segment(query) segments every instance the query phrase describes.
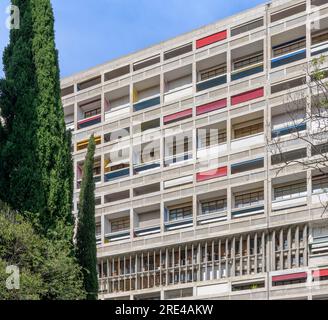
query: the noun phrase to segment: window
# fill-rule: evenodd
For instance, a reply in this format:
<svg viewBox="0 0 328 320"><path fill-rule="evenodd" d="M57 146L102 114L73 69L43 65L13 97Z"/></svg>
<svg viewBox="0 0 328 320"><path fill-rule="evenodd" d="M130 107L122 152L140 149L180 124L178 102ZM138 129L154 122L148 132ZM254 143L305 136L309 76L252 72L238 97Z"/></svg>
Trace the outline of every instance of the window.
<svg viewBox="0 0 328 320"><path fill-rule="evenodd" d="M223 65L208 69L200 72L200 75L201 81L207 80L218 76L226 73L227 71L226 65Z"/></svg>
<svg viewBox="0 0 328 320"><path fill-rule="evenodd" d="M264 126L263 122L258 122L260 123L257 123L239 128L234 130L234 138L237 139L260 133L264 131Z"/></svg>
<svg viewBox="0 0 328 320"><path fill-rule="evenodd" d="M328 30L324 31L326 32L317 35L313 35L312 40L312 45L318 44L321 43L328 41Z"/></svg>
<svg viewBox="0 0 328 320"><path fill-rule="evenodd" d="M111 221L111 231L112 233L127 230L130 228L130 218L128 217L124 218L122 218L116 219Z"/></svg>
<svg viewBox="0 0 328 320"><path fill-rule="evenodd" d="M240 284L233 284L232 287L232 291L237 291L250 290L263 288L265 287L265 283L263 282L254 282L256 283Z"/></svg>
<svg viewBox="0 0 328 320"><path fill-rule="evenodd" d="M235 208L241 208L255 205L263 203L264 199L264 192L263 190L259 190L259 191L252 192L239 195L236 195L235 198Z"/></svg>
<svg viewBox="0 0 328 320"><path fill-rule="evenodd" d="M219 199L206 202L202 202L201 205L202 211L201 209L201 214L205 215L206 214L217 213L215 212L223 211L227 209L227 199L225 198L221 199Z"/></svg>
<svg viewBox="0 0 328 320"><path fill-rule="evenodd" d="M255 20L234 28L232 29L231 30L231 36L235 36L245 32L247 32L257 28L262 27L264 23L263 18L260 19L256 20Z"/></svg>
<svg viewBox="0 0 328 320"><path fill-rule="evenodd" d="M101 173L101 166L99 162L97 163L95 163L93 170L94 177L95 176L100 175Z"/></svg>
<svg viewBox="0 0 328 320"><path fill-rule="evenodd" d="M285 186L278 187L274 188L274 200L278 201L295 198L299 197L304 196L307 194L307 186L305 180L304 182L300 182Z"/></svg>
<svg viewBox="0 0 328 320"><path fill-rule="evenodd" d="M219 129L213 129L208 128L204 129L198 129L202 131L206 130L206 134L204 137L203 135L198 133L198 138L199 136L198 144L199 142L198 148L207 147L209 147L213 145L224 143L226 143L227 139L227 133L225 129L217 130Z"/></svg>
<svg viewBox="0 0 328 320"><path fill-rule="evenodd" d="M98 109L94 109L90 111L88 111L84 113L84 117L87 118L95 116L101 114L101 108L96 108Z"/></svg>
<svg viewBox="0 0 328 320"><path fill-rule="evenodd" d="M258 53L260 54L251 55L253 56L244 57L241 59L237 60L233 62L233 69L236 70L246 67L250 65L256 64L262 62L263 62L263 53Z"/></svg>
<svg viewBox="0 0 328 320"><path fill-rule="evenodd" d="M313 193L321 193L325 192L326 193L328 189L328 176L322 175L324 176L313 177L312 183Z"/></svg>
<svg viewBox="0 0 328 320"><path fill-rule="evenodd" d="M190 206L186 207L181 207L183 208L170 209L169 212L169 220L172 221L181 220L186 219L192 217L192 207Z"/></svg>
<svg viewBox="0 0 328 320"><path fill-rule="evenodd" d="M98 223L96 225L96 235L101 235L101 225L102 224Z"/></svg>
<svg viewBox="0 0 328 320"><path fill-rule="evenodd" d="M273 49L273 57L275 57L286 54L290 52L296 51L300 49L305 48L306 44L306 39L304 38L297 40L290 43L283 44L278 46L275 46Z"/></svg>

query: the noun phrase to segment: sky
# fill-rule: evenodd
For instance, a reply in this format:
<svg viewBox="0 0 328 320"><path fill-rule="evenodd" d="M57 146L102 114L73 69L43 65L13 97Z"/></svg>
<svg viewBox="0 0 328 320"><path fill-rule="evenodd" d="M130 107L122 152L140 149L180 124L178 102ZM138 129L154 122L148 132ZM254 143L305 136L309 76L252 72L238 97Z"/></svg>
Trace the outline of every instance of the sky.
<svg viewBox="0 0 328 320"><path fill-rule="evenodd" d="M55 20L56 44L59 51L59 58L61 77L65 77L122 56L142 49L201 27L268 1L262 0L149 0L51 0L54 8ZM5 8L10 4L10 0L0 0L0 56L8 41L8 31L6 27L6 20L8 16ZM0 76L3 77L2 65L0 60Z"/></svg>

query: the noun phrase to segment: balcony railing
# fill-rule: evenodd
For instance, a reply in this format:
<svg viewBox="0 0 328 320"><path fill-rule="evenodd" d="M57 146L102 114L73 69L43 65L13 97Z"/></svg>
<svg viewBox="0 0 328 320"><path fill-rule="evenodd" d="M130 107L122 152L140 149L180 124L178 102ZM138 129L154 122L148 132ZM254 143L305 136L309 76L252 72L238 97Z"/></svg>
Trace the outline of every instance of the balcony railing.
<svg viewBox="0 0 328 320"><path fill-rule="evenodd" d="M165 162L164 160L165 166L169 166L180 162L191 160L193 157L192 151L190 151L176 155L172 155L172 156L165 157Z"/></svg>
<svg viewBox="0 0 328 320"><path fill-rule="evenodd" d="M165 229L168 231L172 231L178 229L186 228L188 227L192 227L193 225L193 219L191 216L190 218L180 219L181 220L176 220L165 222Z"/></svg>
<svg viewBox="0 0 328 320"><path fill-rule="evenodd" d="M124 168L122 169L110 172L105 174L105 182L107 182L122 178L130 175L130 168Z"/></svg>
<svg viewBox="0 0 328 320"><path fill-rule="evenodd" d="M238 218L255 215L262 214L264 213L264 206L263 201L262 201L257 204L251 206L247 206L244 208L236 208L232 210L231 215L232 213L232 218Z"/></svg>
<svg viewBox="0 0 328 320"><path fill-rule="evenodd" d="M116 107L110 110L105 112L105 121L112 120L110 119L115 119L124 115L126 115L130 113L130 105L128 104L124 105L121 106L117 107Z"/></svg>
<svg viewBox="0 0 328 320"><path fill-rule="evenodd" d="M161 228L158 224L157 226L152 226L140 228L136 228L134 229L134 233L136 237L140 237L149 235L156 234L161 232Z"/></svg>
<svg viewBox="0 0 328 320"><path fill-rule="evenodd" d="M272 201L272 209L275 211L284 209L288 209L301 206L307 205L307 192L303 192L294 197L292 194L291 194L289 198L283 199L277 199Z"/></svg>
<svg viewBox="0 0 328 320"><path fill-rule="evenodd" d="M109 233L105 235L105 241L106 243L111 242L125 240L130 239L130 230L124 230L117 232Z"/></svg>
<svg viewBox="0 0 328 320"><path fill-rule="evenodd" d="M264 67L262 62L260 63L245 67L241 69L236 70L231 73L231 81L233 81L241 79L255 74L260 73L264 71Z"/></svg>
<svg viewBox="0 0 328 320"><path fill-rule="evenodd" d="M227 75L225 74L226 75L221 75L217 77L209 79L209 80L202 81L197 83L196 88L197 88L197 92L209 89L213 87L214 87L228 83L227 82Z"/></svg>
<svg viewBox="0 0 328 320"><path fill-rule="evenodd" d="M227 214L226 207L225 209L219 210L215 212L212 212L207 214L203 214L198 216L197 219L198 224L201 225L217 222L226 221L227 219Z"/></svg>
<svg viewBox="0 0 328 320"><path fill-rule="evenodd" d="M253 135L244 137L231 141L231 149L236 149L241 148L248 147L252 145L264 143L265 140L264 135L263 133Z"/></svg>
<svg viewBox="0 0 328 320"><path fill-rule="evenodd" d="M193 90L193 86L189 84L184 86L183 86L170 91L166 93L165 94L164 99L164 103L166 103L177 100L184 97L192 94Z"/></svg>
<svg viewBox="0 0 328 320"><path fill-rule="evenodd" d="M74 121L72 122L66 123L66 130L68 131L69 130L74 131L75 127L74 125Z"/></svg>
<svg viewBox="0 0 328 320"><path fill-rule="evenodd" d="M87 127L97 124L101 123L101 116L100 114L84 119L80 120L78 123L78 129L86 128Z"/></svg>
<svg viewBox="0 0 328 320"><path fill-rule="evenodd" d="M326 41L324 42L312 45L311 48L311 56L322 54L326 52L328 52L328 41Z"/></svg>
<svg viewBox="0 0 328 320"><path fill-rule="evenodd" d="M96 235L96 243L97 245L101 244L102 240L101 238L101 234L97 234L99 235Z"/></svg>
<svg viewBox="0 0 328 320"><path fill-rule="evenodd" d="M160 104L160 96L158 96L138 102L133 105L134 109L135 112L143 110Z"/></svg>
<svg viewBox="0 0 328 320"><path fill-rule="evenodd" d="M222 144L199 148L197 151L197 159L210 159L219 156L227 151L227 143L220 143Z"/></svg>
<svg viewBox="0 0 328 320"><path fill-rule="evenodd" d="M278 67L297 61L301 60L306 58L306 49L304 48L297 50L271 59L271 67L272 69Z"/></svg>
<svg viewBox="0 0 328 320"><path fill-rule="evenodd" d="M150 162L134 165L134 173L137 174L145 171L152 170L159 168L160 168L160 161L158 160Z"/></svg>
<svg viewBox="0 0 328 320"><path fill-rule="evenodd" d="M301 124L290 126L285 127L273 130L272 133L272 138L276 138L282 136L293 133L295 133L306 130L307 127L305 123L301 123Z"/></svg>

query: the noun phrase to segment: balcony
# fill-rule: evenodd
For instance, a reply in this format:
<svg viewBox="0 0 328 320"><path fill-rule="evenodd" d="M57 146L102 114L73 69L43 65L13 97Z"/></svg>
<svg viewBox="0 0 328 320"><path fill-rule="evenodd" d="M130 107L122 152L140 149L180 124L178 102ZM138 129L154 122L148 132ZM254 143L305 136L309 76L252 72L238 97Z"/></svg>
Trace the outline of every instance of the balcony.
<svg viewBox="0 0 328 320"><path fill-rule="evenodd" d="M164 76L164 103L168 103L179 100L184 97L190 96L193 92L192 77L192 66L190 65L185 67L168 72Z"/></svg>
<svg viewBox="0 0 328 320"><path fill-rule="evenodd" d="M242 138L236 139L231 142L231 149L238 149L247 148L253 145L259 144L263 144L265 142L265 138L264 133L260 133L253 135Z"/></svg>
<svg viewBox="0 0 328 320"><path fill-rule="evenodd" d="M105 104L105 121L108 121L118 119L118 118L126 116L130 114L130 88L131 87L127 86L116 90L105 93L105 100L104 98Z"/></svg>
<svg viewBox="0 0 328 320"><path fill-rule="evenodd" d="M227 83L226 53L225 53L197 62L197 81L198 81L196 86L197 92L203 91L218 86L222 85Z"/></svg>
<svg viewBox="0 0 328 320"><path fill-rule="evenodd" d="M134 84L133 93L133 106L134 112L136 112L150 108L159 105L161 101L160 96L160 78L159 76L152 78Z"/></svg>
<svg viewBox="0 0 328 320"><path fill-rule="evenodd" d="M153 141L149 143L145 143L141 145L134 146L133 151L133 163L134 173L137 174L143 173L143 172L160 168L161 164L160 157L160 142L159 140Z"/></svg>
<svg viewBox="0 0 328 320"><path fill-rule="evenodd" d="M311 38L311 56L320 55L326 53L328 50L328 19L323 19L316 22L315 23L319 26L319 30L314 28L312 31Z"/></svg>
<svg viewBox="0 0 328 320"><path fill-rule="evenodd" d="M254 159L234 164L231 165L231 174L236 174L254 170L259 169L264 167L264 158L256 158L258 159Z"/></svg>
<svg viewBox="0 0 328 320"><path fill-rule="evenodd" d="M223 143L221 144L208 147L203 147L198 149L197 152L197 159L201 160L199 161L205 160L212 159L221 155L227 152L227 143Z"/></svg>
<svg viewBox="0 0 328 320"><path fill-rule="evenodd" d="M96 183L100 183L101 181L101 167L100 158L95 158L93 172L94 182ZM83 172L84 162L80 162L77 164L76 173L77 186L78 190L81 186L83 177Z"/></svg>
<svg viewBox="0 0 328 320"><path fill-rule="evenodd" d="M67 132L69 130L74 131L75 127L74 122L74 105L72 105L64 107L64 110L65 122Z"/></svg>
<svg viewBox="0 0 328 320"><path fill-rule="evenodd" d="M222 191L218 191L203 195L199 195L198 199L200 203L199 208L199 213L197 217L197 225L203 225L217 222L226 221L227 219L227 203L226 190Z"/></svg>
<svg viewBox="0 0 328 320"><path fill-rule="evenodd" d="M130 175L130 168L121 168L121 169L110 171L112 172L105 173L104 180L106 182L110 182L114 180L121 179L125 177L131 176Z"/></svg>
<svg viewBox="0 0 328 320"><path fill-rule="evenodd" d="M312 178L312 203L317 203L324 204L328 202L328 177L324 174L317 173L317 175L313 175Z"/></svg>
<svg viewBox="0 0 328 320"><path fill-rule="evenodd" d="M308 205L307 204L307 187L306 180L292 181L287 182L280 184L279 178L273 182L273 193L272 210L275 211L294 208ZM290 179L292 177L282 177L282 181Z"/></svg>
<svg viewBox="0 0 328 320"><path fill-rule="evenodd" d="M260 214L264 214L264 196L263 183L257 183L259 189L248 190L252 187L252 188L257 187L253 184L252 186L246 186L237 187L233 189L234 207L231 212L232 217L233 219L238 218L246 217Z"/></svg>
<svg viewBox="0 0 328 320"><path fill-rule="evenodd" d="M272 51L271 68L273 69L294 62L305 59L306 57L306 36L305 38L306 31L305 26L303 26L279 34L272 37Z"/></svg>
<svg viewBox="0 0 328 320"><path fill-rule="evenodd" d="M78 104L78 129L82 129L85 128L101 123L101 99L99 96L98 98L90 99L82 102Z"/></svg>
<svg viewBox="0 0 328 320"><path fill-rule="evenodd" d="M134 233L136 237L141 237L156 234L161 232L160 221L160 206L158 205L153 205L155 206L145 207L139 208L134 210L135 224L135 226Z"/></svg>
<svg viewBox="0 0 328 320"><path fill-rule="evenodd" d="M171 231L175 230L189 227L193 226L193 217L192 202L184 203L180 203L184 200L179 200L166 204L165 203L164 214L164 221L165 221L164 225L166 231Z"/></svg>
<svg viewBox="0 0 328 320"><path fill-rule="evenodd" d="M109 243L112 242L125 240L130 239L130 230L124 230L122 231L105 234L105 243Z"/></svg>
<svg viewBox="0 0 328 320"><path fill-rule="evenodd" d="M234 81L242 79L264 71L264 67L263 62L264 59L263 54L263 40L235 49L233 49L231 53L232 64L231 81Z"/></svg>
<svg viewBox="0 0 328 320"><path fill-rule="evenodd" d="M272 133L272 139L280 137L286 135L299 132L304 131L308 128L307 127L305 123L301 123L296 125L288 126L278 129L273 130Z"/></svg>

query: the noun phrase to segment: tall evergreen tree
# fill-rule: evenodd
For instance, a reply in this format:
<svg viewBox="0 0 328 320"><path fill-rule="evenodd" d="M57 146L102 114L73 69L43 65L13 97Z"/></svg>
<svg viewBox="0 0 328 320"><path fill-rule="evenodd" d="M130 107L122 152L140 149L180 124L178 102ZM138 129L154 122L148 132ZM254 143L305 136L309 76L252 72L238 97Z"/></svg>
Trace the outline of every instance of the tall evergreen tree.
<svg viewBox="0 0 328 320"><path fill-rule="evenodd" d="M87 293L87 300L93 300L97 299L98 286L97 275L96 239L95 232L96 234L95 221L95 185L93 175L95 144L94 136L92 136L89 141L88 149L83 168L83 175L80 193L78 213L78 219L76 239L77 253L77 257L81 265L84 276L84 288Z"/></svg>
<svg viewBox="0 0 328 320"><path fill-rule="evenodd" d="M46 234L52 238L63 239L72 239L73 232L72 203L72 160L70 156L70 148L66 131L60 95L60 85L58 61L58 54L55 47L53 10L49 0L12 0L12 4L19 7L21 16L20 28L11 30L10 35L10 43L5 51L3 59L4 63L5 79L0 82L1 97L0 102L1 112L4 122L1 138L2 142L0 152L0 197L14 208L22 212L31 212L30 219Z"/></svg>

